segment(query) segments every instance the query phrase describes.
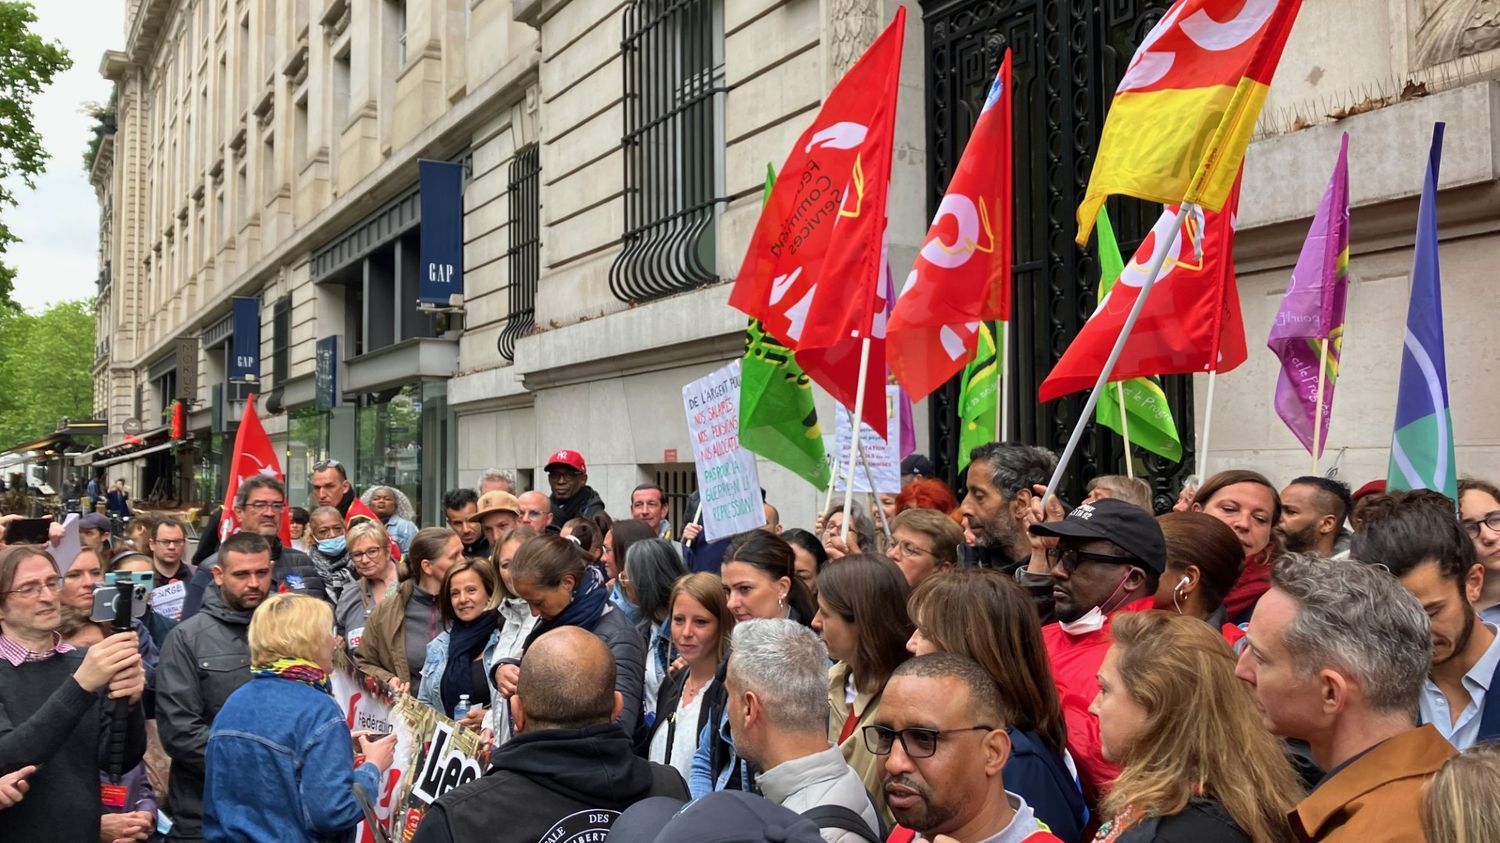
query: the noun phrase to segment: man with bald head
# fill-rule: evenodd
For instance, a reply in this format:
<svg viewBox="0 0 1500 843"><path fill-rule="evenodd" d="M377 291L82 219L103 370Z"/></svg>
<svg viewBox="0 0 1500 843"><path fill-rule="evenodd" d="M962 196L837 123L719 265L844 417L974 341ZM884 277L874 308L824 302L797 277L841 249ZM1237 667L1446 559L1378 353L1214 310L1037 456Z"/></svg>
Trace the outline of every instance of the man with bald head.
<svg viewBox="0 0 1500 843"><path fill-rule="evenodd" d="M690 793L675 769L646 761L633 753L631 738L614 722L625 702L615 688L615 659L601 638L577 626L565 626L539 636L526 651L521 661L519 682L510 703L517 736L494 752L488 774L440 797L428 810L412 843L442 843L493 838L497 829L505 829L504 840L602 840L620 813L642 799L660 795L686 802Z"/></svg>
<svg viewBox="0 0 1500 843"><path fill-rule="evenodd" d="M549 499L542 493L534 490L522 494L518 498L520 524L532 527L539 532L546 532L559 533L562 525L554 522L554 516Z"/></svg>

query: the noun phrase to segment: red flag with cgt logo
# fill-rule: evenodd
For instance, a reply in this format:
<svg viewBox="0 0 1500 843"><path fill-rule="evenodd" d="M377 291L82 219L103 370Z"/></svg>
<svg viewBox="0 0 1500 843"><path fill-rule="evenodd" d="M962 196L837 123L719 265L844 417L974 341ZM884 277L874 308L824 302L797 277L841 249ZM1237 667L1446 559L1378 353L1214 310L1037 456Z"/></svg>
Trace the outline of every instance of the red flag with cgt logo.
<svg viewBox="0 0 1500 843"><path fill-rule="evenodd" d="M764 325L765 329L793 351L831 348L847 340L873 335L882 278L882 258L905 19L905 8L898 8L895 18L827 96L815 120L798 139L781 169L758 221L729 302ZM877 430L884 430L884 401L867 401L864 419ZM828 389L812 368L807 373Z"/></svg>

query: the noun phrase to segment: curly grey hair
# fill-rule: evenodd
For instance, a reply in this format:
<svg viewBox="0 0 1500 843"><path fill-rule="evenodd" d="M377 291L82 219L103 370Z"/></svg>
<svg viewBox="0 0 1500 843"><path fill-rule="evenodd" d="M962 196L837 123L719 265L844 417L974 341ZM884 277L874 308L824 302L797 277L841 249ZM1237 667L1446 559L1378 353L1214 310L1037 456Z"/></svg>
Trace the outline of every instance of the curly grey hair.
<svg viewBox="0 0 1500 843"><path fill-rule="evenodd" d="M993 484L1006 501L1013 498L1019 490L1047 484L1057 463L1057 456L1051 451L1041 447L1016 443L992 442L973 449L970 456L972 462L984 461L991 467Z"/></svg>
<svg viewBox="0 0 1500 843"><path fill-rule="evenodd" d="M1335 560L1308 553L1284 554L1272 568L1271 585L1296 601L1298 611L1282 637L1296 667L1306 676L1324 668L1334 668L1350 677L1363 690L1372 708L1384 712L1416 713L1423 682L1431 667L1430 621L1418 601L1385 569L1351 560Z"/></svg>
<svg viewBox="0 0 1500 843"><path fill-rule="evenodd" d="M764 704L767 720L779 729L801 733L819 733L827 731L829 711L827 650L821 639L810 629L791 619L754 619L737 624L732 634L732 654L728 662L726 680L741 689L754 691Z"/></svg>
<svg viewBox="0 0 1500 843"><path fill-rule="evenodd" d="M408 497L400 490L392 486L379 485L368 488L359 498L369 507L375 493L381 490L387 490L392 493L396 501L396 508L395 515L407 520L415 522L415 511Z"/></svg>

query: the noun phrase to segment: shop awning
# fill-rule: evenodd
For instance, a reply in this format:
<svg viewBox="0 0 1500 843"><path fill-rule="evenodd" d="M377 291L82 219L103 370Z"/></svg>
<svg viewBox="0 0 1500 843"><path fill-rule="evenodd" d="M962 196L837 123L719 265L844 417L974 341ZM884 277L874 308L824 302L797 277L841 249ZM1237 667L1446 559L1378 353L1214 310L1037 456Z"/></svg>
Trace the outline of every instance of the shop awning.
<svg viewBox="0 0 1500 843"><path fill-rule="evenodd" d="M96 467L105 467L129 461L172 448L173 442L169 441L128 452L123 455L101 460L95 460L92 464Z"/></svg>

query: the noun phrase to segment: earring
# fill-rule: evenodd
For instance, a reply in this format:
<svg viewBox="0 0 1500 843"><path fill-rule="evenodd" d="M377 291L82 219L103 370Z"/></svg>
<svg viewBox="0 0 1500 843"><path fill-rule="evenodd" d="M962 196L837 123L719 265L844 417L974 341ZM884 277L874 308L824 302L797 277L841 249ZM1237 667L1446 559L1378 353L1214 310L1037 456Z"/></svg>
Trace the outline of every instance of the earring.
<svg viewBox="0 0 1500 843"><path fill-rule="evenodd" d="M783 595L778 597L778 608L784 608L786 604L785 603L785 596Z"/></svg>

